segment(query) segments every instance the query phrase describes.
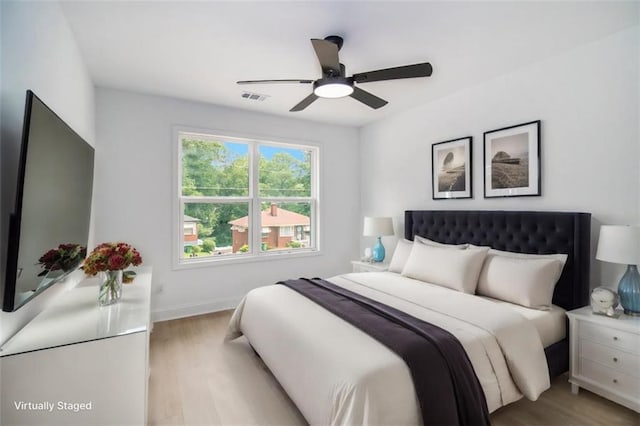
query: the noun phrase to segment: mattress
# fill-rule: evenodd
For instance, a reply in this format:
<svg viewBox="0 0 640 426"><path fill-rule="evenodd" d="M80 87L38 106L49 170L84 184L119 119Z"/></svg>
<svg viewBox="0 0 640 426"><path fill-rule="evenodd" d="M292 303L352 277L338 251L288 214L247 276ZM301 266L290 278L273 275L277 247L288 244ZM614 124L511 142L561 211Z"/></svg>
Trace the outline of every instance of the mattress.
<svg viewBox="0 0 640 426"><path fill-rule="evenodd" d="M533 309L503 301L482 296L478 296L493 302L499 305L507 307L517 313L528 319L534 326L538 332L542 343L545 348L566 338L566 312L563 308L553 305L550 310L546 311Z"/></svg>

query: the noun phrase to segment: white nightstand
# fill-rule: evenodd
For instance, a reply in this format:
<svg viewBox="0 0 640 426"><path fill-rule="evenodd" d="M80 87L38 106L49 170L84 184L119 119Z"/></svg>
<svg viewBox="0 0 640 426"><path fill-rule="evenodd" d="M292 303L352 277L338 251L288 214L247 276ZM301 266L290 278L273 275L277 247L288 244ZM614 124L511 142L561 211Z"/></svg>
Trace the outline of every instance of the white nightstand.
<svg viewBox="0 0 640 426"><path fill-rule="evenodd" d="M385 262L375 262L373 263L353 260L351 261L353 272L383 272L388 270L389 263Z"/></svg>
<svg viewBox="0 0 640 426"><path fill-rule="evenodd" d="M584 388L640 413L640 318L622 314L618 319L593 314L590 307L584 307L567 313L570 321L570 381L573 393L577 394L580 387Z"/></svg>

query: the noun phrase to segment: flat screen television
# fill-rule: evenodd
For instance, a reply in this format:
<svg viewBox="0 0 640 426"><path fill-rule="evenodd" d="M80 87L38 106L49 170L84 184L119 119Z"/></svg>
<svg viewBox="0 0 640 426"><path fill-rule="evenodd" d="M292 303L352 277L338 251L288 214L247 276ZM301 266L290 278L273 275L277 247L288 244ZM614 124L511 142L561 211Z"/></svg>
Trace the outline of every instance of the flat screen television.
<svg viewBox="0 0 640 426"><path fill-rule="evenodd" d="M7 261L3 305L3 311L14 311L63 278L79 266L81 258L77 256L63 266L58 265L48 269L39 262L48 251L58 248L62 244L76 244L86 248L89 239L94 161L94 149L30 90L27 94L20 154L15 205L9 221L10 225L7 252Z"/></svg>

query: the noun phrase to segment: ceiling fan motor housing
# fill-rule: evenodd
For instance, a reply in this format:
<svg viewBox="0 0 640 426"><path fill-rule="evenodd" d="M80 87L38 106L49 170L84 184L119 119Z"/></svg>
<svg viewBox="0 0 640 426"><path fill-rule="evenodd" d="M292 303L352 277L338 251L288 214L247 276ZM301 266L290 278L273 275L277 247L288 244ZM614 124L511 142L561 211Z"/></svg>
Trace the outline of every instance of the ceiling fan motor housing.
<svg viewBox="0 0 640 426"><path fill-rule="evenodd" d="M324 40L331 42L337 45L339 51L343 45L344 40L343 39L342 37L335 35L330 35L326 37L325 36Z"/></svg>

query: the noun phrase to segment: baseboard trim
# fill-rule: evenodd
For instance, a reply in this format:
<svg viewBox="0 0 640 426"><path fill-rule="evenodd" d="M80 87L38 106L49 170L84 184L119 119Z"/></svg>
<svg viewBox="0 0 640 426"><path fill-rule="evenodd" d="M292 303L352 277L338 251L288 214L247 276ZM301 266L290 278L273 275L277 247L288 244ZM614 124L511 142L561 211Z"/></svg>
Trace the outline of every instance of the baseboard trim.
<svg viewBox="0 0 640 426"><path fill-rule="evenodd" d="M208 301L203 303L179 305L166 309L156 310L151 313L151 317L153 322L165 321L221 311L225 310L234 309L239 303L242 297L234 297L236 298L219 299Z"/></svg>

